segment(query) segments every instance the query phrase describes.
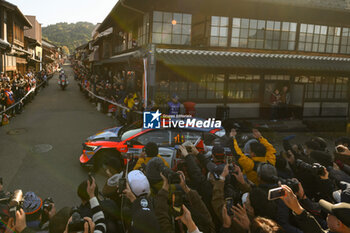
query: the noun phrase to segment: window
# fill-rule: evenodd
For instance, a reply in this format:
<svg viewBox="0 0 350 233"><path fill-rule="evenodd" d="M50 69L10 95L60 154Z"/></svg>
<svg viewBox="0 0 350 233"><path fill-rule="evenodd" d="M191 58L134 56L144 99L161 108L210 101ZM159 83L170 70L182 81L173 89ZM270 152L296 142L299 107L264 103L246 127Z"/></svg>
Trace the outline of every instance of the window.
<svg viewBox="0 0 350 233"><path fill-rule="evenodd" d="M139 26L138 31L138 44L139 46L144 45L148 43L149 27L149 15L147 14L145 14L143 18L143 21L141 25Z"/></svg>
<svg viewBox="0 0 350 233"><path fill-rule="evenodd" d="M210 42L210 46L214 46L225 47L227 46L228 38L228 30L229 18L227 17L212 16L211 19L211 25Z"/></svg>
<svg viewBox="0 0 350 233"><path fill-rule="evenodd" d="M145 133L135 138L135 140L142 144L142 145L146 145L149 142L153 142L157 144L159 146L169 146L171 143L170 139L170 135L169 130L152 130L152 131Z"/></svg>
<svg viewBox="0 0 350 233"><path fill-rule="evenodd" d="M182 136L182 137L184 140L184 142L189 141L193 143L194 144L197 140L199 138L203 138L203 136L202 132L198 131L190 130L185 130L181 132Z"/></svg>
<svg viewBox="0 0 350 233"><path fill-rule="evenodd" d="M192 19L192 15L188 14L153 11L153 23L152 38L152 42L158 44L171 44L190 45L191 27Z"/></svg>
<svg viewBox="0 0 350 233"><path fill-rule="evenodd" d="M265 38L266 36L265 43L265 49L270 49L275 50L279 49L280 40L281 26L281 22L275 21L267 21L266 24L266 31Z"/></svg>
<svg viewBox="0 0 350 233"><path fill-rule="evenodd" d="M300 76L295 78L295 82L300 83L305 83L306 85L305 98L308 99L347 99L348 95L348 77L330 77L310 76Z"/></svg>
<svg viewBox="0 0 350 233"><path fill-rule="evenodd" d="M340 53L349 54L350 54L350 28L343 28L342 34L341 43Z"/></svg>
<svg viewBox="0 0 350 233"><path fill-rule="evenodd" d="M209 99L223 99L224 93L224 78L225 80L224 74L208 74L207 76L206 74L205 80L207 85L207 89L206 98ZM200 81L203 82L203 80Z"/></svg>
<svg viewBox="0 0 350 233"><path fill-rule="evenodd" d="M339 27L328 27L328 31L326 47L326 52L329 53L338 53L339 49L340 38L341 28Z"/></svg>
<svg viewBox="0 0 350 233"><path fill-rule="evenodd" d="M255 81L260 79L260 75L237 75L233 74L229 76L228 91L228 93L227 98L233 100L254 100L259 98L259 82Z"/></svg>
<svg viewBox="0 0 350 233"><path fill-rule="evenodd" d="M196 81L192 80L191 81L184 79L181 80L181 77L175 75L166 80L162 80L157 83L157 95L160 100L164 98L166 102L172 93L176 93L182 99L223 99L224 95L224 88L225 74L203 74L195 77Z"/></svg>
<svg viewBox="0 0 350 233"><path fill-rule="evenodd" d="M347 99L348 97L348 81L349 81L347 77L338 77L336 78L335 89L335 98L338 99Z"/></svg>
<svg viewBox="0 0 350 233"><path fill-rule="evenodd" d="M318 25L308 24L300 24L300 35L298 49L300 51L324 52L329 53L338 53L340 39L340 35L341 27L331 27Z"/></svg>
<svg viewBox="0 0 350 233"><path fill-rule="evenodd" d="M280 49L283 50L295 50L295 41L296 37L297 25L296 23L284 22L282 24L281 40Z"/></svg>
<svg viewBox="0 0 350 233"><path fill-rule="evenodd" d="M271 21L251 19L237 18L232 18L232 30L231 47L250 48L262 49L283 50L294 50L295 46L295 42L297 25L296 23L287 22Z"/></svg>

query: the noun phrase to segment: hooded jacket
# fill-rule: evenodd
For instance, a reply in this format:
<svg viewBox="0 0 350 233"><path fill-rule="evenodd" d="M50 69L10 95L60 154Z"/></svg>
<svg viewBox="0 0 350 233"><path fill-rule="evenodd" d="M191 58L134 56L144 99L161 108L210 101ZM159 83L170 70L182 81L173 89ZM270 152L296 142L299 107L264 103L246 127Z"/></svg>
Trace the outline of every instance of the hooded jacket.
<svg viewBox="0 0 350 233"><path fill-rule="evenodd" d="M258 162L259 163L269 163L275 166L276 161L276 157L275 155L276 151L274 147L267 141L268 140L260 136L259 141L259 142L264 145L266 149L266 153L264 157L254 156L256 157L249 157L242 153L241 149L239 147L236 139L233 140L234 147L235 151L239 156L238 162L241 166L246 174L248 179L252 181L253 183L258 184L257 172L256 171Z"/></svg>
<svg viewBox="0 0 350 233"><path fill-rule="evenodd" d="M142 164L148 165L146 164L153 158L155 157L140 157L137 161L136 165L134 166L133 170L136 170L140 168L141 166L142 168ZM169 165L166 161L162 156L158 154L157 157L161 158L164 163L168 168L169 166Z"/></svg>

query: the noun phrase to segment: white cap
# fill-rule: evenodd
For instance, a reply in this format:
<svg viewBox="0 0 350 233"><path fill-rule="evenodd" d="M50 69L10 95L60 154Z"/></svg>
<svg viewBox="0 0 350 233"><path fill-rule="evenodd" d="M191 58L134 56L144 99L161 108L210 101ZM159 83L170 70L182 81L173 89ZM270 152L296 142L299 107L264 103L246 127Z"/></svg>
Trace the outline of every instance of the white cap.
<svg viewBox="0 0 350 233"><path fill-rule="evenodd" d="M139 170L133 170L135 171L131 171L128 175L128 182L130 187L132 191L136 196L140 196L143 194L149 194L150 192L150 185L148 180L146 176Z"/></svg>

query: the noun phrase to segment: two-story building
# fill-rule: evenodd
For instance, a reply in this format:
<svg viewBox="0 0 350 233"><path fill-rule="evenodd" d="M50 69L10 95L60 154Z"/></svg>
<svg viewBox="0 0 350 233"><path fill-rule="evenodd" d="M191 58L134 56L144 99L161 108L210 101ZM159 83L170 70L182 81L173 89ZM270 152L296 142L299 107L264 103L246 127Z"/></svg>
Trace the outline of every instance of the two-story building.
<svg viewBox="0 0 350 233"><path fill-rule="evenodd" d="M42 39L42 52L43 50L42 56L42 60L43 68L47 70L56 71L56 70L58 67L59 56L58 51L58 47L52 43L46 40Z"/></svg>
<svg viewBox="0 0 350 233"><path fill-rule="evenodd" d="M150 99L167 99L172 93L176 93L182 101L192 101L197 103L197 111L200 116L206 117L213 116L218 105L228 106L230 110L230 117L241 118L269 118L272 92L276 89L289 88L293 115L298 118L313 117L345 117L349 116L350 64L350 1L338 0L293 0L193 0L189 1L181 0L168 1L156 0L147 1L135 0L124 0L118 2L101 24L97 30L100 34L107 30L112 31L94 42L99 45L99 62L94 63L100 71L111 71L120 75L132 74L134 78L143 80Z"/></svg>
<svg viewBox="0 0 350 233"><path fill-rule="evenodd" d="M32 24L32 28L25 30L24 34L25 36L25 47L31 54L29 57L28 62L28 66L27 68L35 71L39 71L42 70L42 53L43 55L42 48L42 31L41 24L36 20L36 16L31 16L27 15L26 17L30 22Z"/></svg>
<svg viewBox="0 0 350 233"><path fill-rule="evenodd" d="M18 7L6 1L2 0L0 2L0 39L7 44L8 50L2 50L1 59L1 70L5 72L10 72L18 71L24 73L26 69L27 57L30 53L24 48L24 29L33 27L28 20L18 8Z"/></svg>

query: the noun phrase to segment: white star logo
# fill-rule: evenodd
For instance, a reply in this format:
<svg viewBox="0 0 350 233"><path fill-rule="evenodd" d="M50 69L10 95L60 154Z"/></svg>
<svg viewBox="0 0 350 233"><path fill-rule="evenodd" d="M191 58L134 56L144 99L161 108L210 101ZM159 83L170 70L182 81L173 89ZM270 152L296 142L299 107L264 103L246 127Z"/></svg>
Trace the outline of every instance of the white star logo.
<svg viewBox="0 0 350 233"><path fill-rule="evenodd" d="M153 117L151 121L152 122L157 119L157 118L161 116L161 112L160 114L158 109L156 113L153 113L151 114Z"/></svg>

